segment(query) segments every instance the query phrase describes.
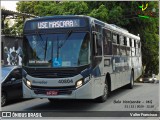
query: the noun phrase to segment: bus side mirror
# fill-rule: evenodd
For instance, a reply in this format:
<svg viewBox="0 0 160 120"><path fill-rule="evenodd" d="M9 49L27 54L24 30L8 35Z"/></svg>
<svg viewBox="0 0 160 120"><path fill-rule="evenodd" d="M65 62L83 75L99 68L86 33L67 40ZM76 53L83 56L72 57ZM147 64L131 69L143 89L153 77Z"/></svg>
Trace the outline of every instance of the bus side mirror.
<svg viewBox="0 0 160 120"><path fill-rule="evenodd" d="M11 78L11 81L15 81L17 79L15 78Z"/></svg>

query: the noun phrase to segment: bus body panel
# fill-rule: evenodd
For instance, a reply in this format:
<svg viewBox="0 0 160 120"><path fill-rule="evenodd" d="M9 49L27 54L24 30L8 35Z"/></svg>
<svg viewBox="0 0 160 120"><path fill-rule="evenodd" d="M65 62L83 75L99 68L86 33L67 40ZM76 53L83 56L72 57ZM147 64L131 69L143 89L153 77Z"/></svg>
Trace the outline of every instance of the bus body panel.
<svg viewBox="0 0 160 120"><path fill-rule="evenodd" d="M46 98L61 99L93 99L98 97L102 95L103 91L104 84L101 84L104 82L103 78L105 77L93 78L95 77L91 78L91 80L84 85L77 89L73 90L72 94L68 95L60 95L50 96L43 94L36 94L29 88L23 83L23 97L26 98ZM93 82L95 83L92 83Z"/></svg>
<svg viewBox="0 0 160 120"><path fill-rule="evenodd" d="M83 78L82 75L79 74L79 75L73 77L65 78L38 78L32 77L28 75L26 77L27 81L28 80L32 83L32 87L33 86L37 87L35 86L48 87L56 87L67 86L71 86L75 85L77 81ZM67 80L71 80L71 82L69 81Z"/></svg>

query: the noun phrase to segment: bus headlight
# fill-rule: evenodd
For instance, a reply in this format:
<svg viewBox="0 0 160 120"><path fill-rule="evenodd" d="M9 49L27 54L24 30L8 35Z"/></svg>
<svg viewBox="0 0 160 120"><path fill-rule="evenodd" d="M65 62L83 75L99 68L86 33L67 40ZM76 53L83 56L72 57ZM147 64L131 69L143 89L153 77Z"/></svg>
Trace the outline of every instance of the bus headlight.
<svg viewBox="0 0 160 120"><path fill-rule="evenodd" d="M76 88L78 88L87 83L90 79L89 77L84 78L86 79L81 79L76 82Z"/></svg>
<svg viewBox="0 0 160 120"><path fill-rule="evenodd" d="M31 82L25 78L23 76L23 79L22 79L25 84L28 88L31 88Z"/></svg>
<svg viewBox="0 0 160 120"><path fill-rule="evenodd" d="M83 80L81 79L82 80L78 80L76 83L76 88L78 88L82 86L83 84Z"/></svg>
<svg viewBox="0 0 160 120"><path fill-rule="evenodd" d="M27 82L26 82L28 87L31 88L31 83L28 79Z"/></svg>

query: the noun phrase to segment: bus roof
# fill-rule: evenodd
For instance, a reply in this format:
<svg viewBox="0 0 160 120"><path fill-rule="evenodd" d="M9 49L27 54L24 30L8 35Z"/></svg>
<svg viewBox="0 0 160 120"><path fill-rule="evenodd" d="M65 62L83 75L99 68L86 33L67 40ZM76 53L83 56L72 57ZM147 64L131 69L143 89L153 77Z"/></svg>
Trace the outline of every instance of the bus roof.
<svg viewBox="0 0 160 120"><path fill-rule="evenodd" d="M140 40L140 37L133 34L129 33L129 31L125 29L120 27L113 24L109 24L104 22L92 17L84 15L56 15L54 16L48 16L35 18L28 20L25 22L30 21L35 21L42 20L46 19L44 20L50 19L54 19L54 18L58 19L62 18L61 19L69 17L70 18L77 18L75 17L79 18L77 17L82 18L87 18L91 21L89 22L94 22L95 24L95 21L99 21L97 22L101 23L102 27L107 28L118 33L123 34L133 39Z"/></svg>

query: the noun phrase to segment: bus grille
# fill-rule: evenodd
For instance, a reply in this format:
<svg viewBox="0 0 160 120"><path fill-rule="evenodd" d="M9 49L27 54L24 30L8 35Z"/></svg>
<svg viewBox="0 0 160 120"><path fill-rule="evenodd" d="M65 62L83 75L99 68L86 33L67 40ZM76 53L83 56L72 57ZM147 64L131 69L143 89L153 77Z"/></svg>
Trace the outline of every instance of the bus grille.
<svg viewBox="0 0 160 120"><path fill-rule="evenodd" d="M58 95L66 95L69 94L67 95L72 94L72 91L75 90L75 86L70 86L56 87L46 87L36 86L32 86L32 90L33 90L35 94L46 94L46 91L53 91L51 90L56 91L58 91Z"/></svg>
<svg viewBox="0 0 160 120"><path fill-rule="evenodd" d="M73 67L69 68L44 68L28 67L24 67L23 65L23 69L27 72L27 74L33 77L42 78L64 78L73 77L81 73L84 69L89 68L90 65L86 65L82 66L76 67L71 68Z"/></svg>
<svg viewBox="0 0 160 120"><path fill-rule="evenodd" d="M78 75L78 73L74 71L69 70L65 71L62 70L62 71L57 70L59 71L55 70L42 70L36 69L38 70L31 70L27 72L30 76L40 78L65 78L72 77Z"/></svg>

